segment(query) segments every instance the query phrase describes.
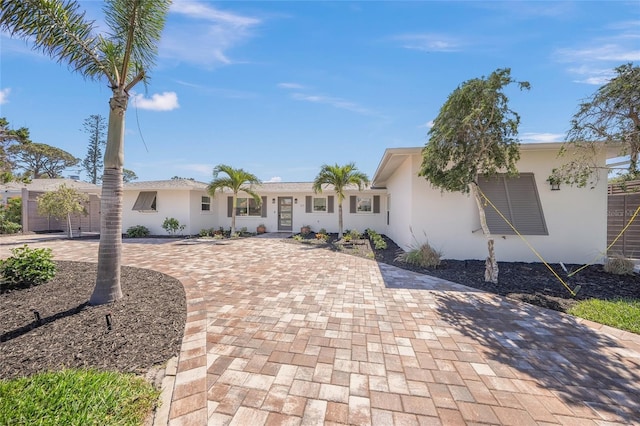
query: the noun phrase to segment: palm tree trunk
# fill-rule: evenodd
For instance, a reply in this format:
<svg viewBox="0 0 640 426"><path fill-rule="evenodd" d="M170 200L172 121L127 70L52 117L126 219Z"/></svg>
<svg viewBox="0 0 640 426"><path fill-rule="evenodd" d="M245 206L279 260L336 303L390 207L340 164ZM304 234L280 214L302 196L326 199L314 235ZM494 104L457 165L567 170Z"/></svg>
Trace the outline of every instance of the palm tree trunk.
<svg viewBox="0 0 640 426"><path fill-rule="evenodd" d="M237 198L237 193L234 193L232 201L232 212L231 223L230 236L228 237L232 237L235 233L236 214Z"/></svg>
<svg viewBox="0 0 640 426"><path fill-rule="evenodd" d="M67 214L67 218L68 234L68 238L72 239L73 237L72 231L71 222L70 214L68 212Z"/></svg>
<svg viewBox="0 0 640 426"><path fill-rule="evenodd" d="M339 215L339 226L338 239L341 239L343 235L343 210L342 203L343 202L339 201L339 207L338 205Z"/></svg>
<svg viewBox="0 0 640 426"><path fill-rule="evenodd" d="M492 237L486 220L486 215L483 206L483 201L477 188L476 184L471 184L471 189L475 198L479 213L481 226L484 234L487 238L488 250L488 256L486 260L485 279L486 282L498 283L498 265L495 256L494 245L494 241Z"/></svg>
<svg viewBox="0 0 640 426"><path fill-rule="evenodd" d="M114 90L114 95L110 102L110 109L106 151L105 149L104 172L102 186L101 209L101 226L98 259L98 268L96 284L89 302L94 305L99 305L120 299L122 295L120 280L122 248L122 224L123 166L124 118L128 100L128 96L123 90L117 94Z"/></svg>

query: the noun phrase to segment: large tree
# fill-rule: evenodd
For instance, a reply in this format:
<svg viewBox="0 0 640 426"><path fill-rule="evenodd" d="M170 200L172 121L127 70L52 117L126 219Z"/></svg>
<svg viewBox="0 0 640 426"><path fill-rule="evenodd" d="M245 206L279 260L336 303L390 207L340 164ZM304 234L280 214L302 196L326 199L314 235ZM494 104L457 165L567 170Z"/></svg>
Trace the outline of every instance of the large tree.
<svg viewBox="0 0 640 426"><path fill-rule="evenodd" d="M599 176L596 158L600 147L616 146L619 156L628 156L629 162L625 177L629 179L637 179L640 175L640 67L629 63L615 68L616 75L588 98L581 103L571 122L571 127L567 134L567 141L561 153L573 152L573 156L560 168L555 171L556 177L568 184L575 184L580 187L596 182Z"/></svg>
<svg viewBox="0 0 640 426"><path fill-rule="evenodd" d="M75 71L89 79L106 81L112 92L109 115L101 203L101 232L98 259L98 270L95 288L90 300L91 304L102 304L122 298L120 279L122 249L122 173L124 161L124 121L131 89L139 83L148 81L148 71L153 65L157 52L157 48L171 0L106 0L104 8L105 22L110 32L99 35L95 23L87 19L75 0L2 0L0 11L0 29L7 31L11 36L24 39L33 44L34 48L43 52L59 62L66 63Z"/></svg>
<svg viewBox="0 0 640 426"><path fill-rule="evenodd" d="M78 164L80 160L71 154L59 148L45 144L32 142L30 143L9 146L8 152L12 154L17 166L23 169L25 175L31 178L57 178L62 177L62 172L66 169L74 166Z"/></svg>
<svg viewBox="0 0 640 426"><path fill-rule="evenodd" d="M126 183L131 182L138 179L138 177L136 173L132 170L124 168L123 171L123 182Z"/></svg>
<svg viewBox="0 0 640 426"><path fill-rule="evenodd" d="M8 148L17 144L25 144L30 142L29 137L29 130L23 127L16 130L10 128L8 122L5 117L0 117L0 183L5 183L14 179L14 174L15 162Z"/></svg>
<svg viewBox="0 0 640 426"><path fill-rule="evenodd" d="M323 192L323 186L331 186L336 193L338 205L338 222L339 226L338 233L338 238L342 238L343 230L343 210L342 203L345 197L344 191L348 186L353 185L357 186L360 191L364 186L368 185L369 180L366 174L358 170L354 163L349 163L342 166L337 164L331 165L324 164L313 182L313 190L317 193Z"/></svg>
<svg viewBox="0 0 640 426"><path fill-rule="evenodd" d="M422 153L423 159L419 175L424 177L435 187L445 191L467 193L471 192L476 200L482 229L488 240L488 256L486 264L485 281L498 282L498 265L495 257L494 242L487 224L484 209L484 201L478 189L477 180L478 176L490 177L500 172L505 172L511 175L517 174L516 164L519 159L519 143L517 136L520 116L509 108L508 99L504 92L504 88L515 82L521 89L529 89L529 82L516 82L510 75L510 69L498 69L486 77L472 79L465 82L453 91L441 109L429 133L429 139Z"/></svg>
<svg viewBox="0 0 640 426"><path fill-rule="evenodd" d="M106 134L106 123L105 118L100 115L92 115L83 121L83 129L89 136L89 143L86 155L82 162L82 166L87 173L91 183L96 184L101 182L102 169L104 165L102 148L106 145L105 132Z"/></svg>
<svg viewBox="0 0 640 426"><path fill-rule="evenodd" d="M235 229L237 201L238 192L244 192L251 196L257 205L261 205L261 197L253 190L252 186L261 183L259 179L254 175L242 169L236 169L230 166L223 164L219 164L213 170L213 179L207 187L209 194L214 198L216 191L223 192L225 188L230 189L233 193L231 217L231 234L235 234ZM223 173L227 176L220 176L220 173Z"/></svg>
<svg viewBox="0 0 640 426"><path fill-rule="evenodd" d="M71 214L87 214L85 205L89 200L89 196L63 184L54 191L50 191L46 192L37 198L38 210L39 214L44 215L49 215L61 219L66 219L68 232L67 233L69 238L73 237L71 222Z"/></svg>

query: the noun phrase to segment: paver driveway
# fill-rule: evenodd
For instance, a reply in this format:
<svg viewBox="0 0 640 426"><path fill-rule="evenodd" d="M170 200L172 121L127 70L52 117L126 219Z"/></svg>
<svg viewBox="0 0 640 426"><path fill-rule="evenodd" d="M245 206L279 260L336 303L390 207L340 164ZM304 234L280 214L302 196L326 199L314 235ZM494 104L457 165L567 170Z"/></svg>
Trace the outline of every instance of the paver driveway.
<svg viewBox="0 0 640 426"><path fill-rule="evenodd" d="M218 243L168 240L136 240L124 243L124 264L166 272L184 282L188 300L188 316L169 413L170 425L351 424L581 424L640 423L640 340L638 336L608 328L594 330L596 326L559 313L509 301L501 297L360 258L279 240L251 238ZM96 261L97 241L63 241L31 242L31 246L52 246L56 259ZM1 239L0 257L6 257L15 240ZM386 288L385 284L407 286L415 289Z"/></svg>

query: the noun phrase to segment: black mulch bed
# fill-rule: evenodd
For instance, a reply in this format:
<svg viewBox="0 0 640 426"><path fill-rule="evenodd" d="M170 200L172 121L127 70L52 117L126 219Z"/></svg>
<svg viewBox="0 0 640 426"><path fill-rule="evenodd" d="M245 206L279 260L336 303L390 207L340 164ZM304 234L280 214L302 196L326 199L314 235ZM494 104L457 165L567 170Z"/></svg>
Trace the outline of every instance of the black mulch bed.
<svg viewBox="0 0 640 426"><path fill-rule="evenodd" d="M371 258L383 263L444 279L532 304L559 311L565 312L579 300L594 298L603 299L629 298L640 299L640 278L638 274L622 276L606 273L601 265L591 265L569 278L559 263L550 265L572 290L578 286L582 286L574 297L543 263L499 262L499 284L484 281L485 262L478 260L443 260L440 266L432 269L422 268L395 260L403 251L389 238L382 236L387 243L387 250L373 250L369 241L365 239L357 240L347 244L337 241L337 235L331 235L327 243L317 241L313 232L305 237L303 242L350 254ZM583 265L564 264L570 274Z"/></svg>
<svg viewBox="0 0 640 426"><path fill-rule="evenodd" d="M186 305L184 289L179 281L166 275L149 270L127 267L122 268L122 299L113 303L91 307L87 303L93 290L96 274L96 265L90 263L57 261L58 269L56 277L48 283L26 289L6 291L0 295L0 379L28 376L39 372L69 368L93 368L143 374L178 354L183 334L186 317ZM111 315L112 329L108 331L106 317L107 313ZM40 313L41 325L36 326L34 311Z"/></svg>

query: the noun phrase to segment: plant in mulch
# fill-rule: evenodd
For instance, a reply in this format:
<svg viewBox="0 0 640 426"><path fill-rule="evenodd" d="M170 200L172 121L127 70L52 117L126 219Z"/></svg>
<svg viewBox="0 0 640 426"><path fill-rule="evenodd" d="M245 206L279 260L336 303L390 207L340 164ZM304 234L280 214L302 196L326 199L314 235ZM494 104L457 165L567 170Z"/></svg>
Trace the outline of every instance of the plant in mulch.
<svg viewBox="0 0 640 426"><path fill-rule="evenodd" d="M16 248L12 250L12 256L4 260L0 260L0 274L3 278L3 288L6 283L10 287L28 287L45 283L54 278L57 270L56 265L52 260L52 251L48 248L41 248L31 249L26 244L22 247Z"/></svg>
<svg viewBox="0 0 640 426"><path fill-rule="evenodd" d="M614 255L605 262L603 266L604 271L611 274L620 275L634 275L634 270L635 264L633 260L624 257L620 255Z"/></svg>
<svg viewBox="0 0 640 426"><path fill-rule="evenodd" d="M163 221L162 227L165 231L171 235L175 235L178 231L182 232L186 227L186 225L181 225L177 219L173 218L165 218L164 223Z"/></svg>
<svg viewBox="0 0 640 426"><path fill-rule="evenodd" d="M440 265L442 256L442 252L434 248L427 242L423 244L414 246L407 252L400 254L396 259L398 261L422 267L427 268L434 268Z"/></svg>

